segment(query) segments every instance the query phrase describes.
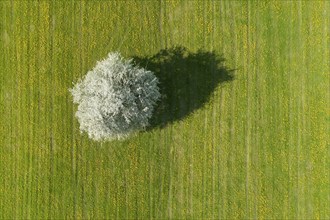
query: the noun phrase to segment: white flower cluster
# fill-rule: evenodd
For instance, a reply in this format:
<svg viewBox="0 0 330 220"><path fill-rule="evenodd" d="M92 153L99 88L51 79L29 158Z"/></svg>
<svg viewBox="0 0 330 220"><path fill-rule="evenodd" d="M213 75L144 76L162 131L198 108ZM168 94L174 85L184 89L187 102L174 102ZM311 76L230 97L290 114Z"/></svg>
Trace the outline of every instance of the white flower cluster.
<svg viewBox="0 0 330 220"><path fill-rule="evenodd" d="M80 124L80 131L83 132L85 131L91 139L98 141L117 139L126 137L133 132L144 128L148 125L148 121L151 117L155 105L160 96L158 85L158 79L152 72L134 65L132 60L126 60L118 53L109 53L107 58L97 63L93 70L89 71L86 76L75 85L70 91L72 93L74 103L78 104L78 108L76 115Z"/></svg>

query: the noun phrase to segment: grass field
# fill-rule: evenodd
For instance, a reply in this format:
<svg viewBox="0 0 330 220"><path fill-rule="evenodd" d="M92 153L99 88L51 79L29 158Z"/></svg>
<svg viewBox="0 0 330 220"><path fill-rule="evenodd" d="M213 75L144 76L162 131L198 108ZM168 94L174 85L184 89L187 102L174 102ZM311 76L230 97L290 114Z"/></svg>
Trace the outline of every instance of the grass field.
<svg viewBox="0 0 330 220"><path fill-rule="evenodd" d="M238 219L330 219L329 161L330 74L330 1L325 1L164 1L142 1L0 1L0 200L0 218L42 219L75 218L140 218ZM218 85L204 104L191 113L166 125L137 134L126 140L101 143L94 142L79 133L79 125L74 115L76 108L73 104L68 88L111 51L118 50L125 56L152 56L161 50L174 46L186 47L193 53L199 49L216 52L223 55L227 67L234 70L234 79ZM172 102L171 114L180 113L180 98Z"/></svg>

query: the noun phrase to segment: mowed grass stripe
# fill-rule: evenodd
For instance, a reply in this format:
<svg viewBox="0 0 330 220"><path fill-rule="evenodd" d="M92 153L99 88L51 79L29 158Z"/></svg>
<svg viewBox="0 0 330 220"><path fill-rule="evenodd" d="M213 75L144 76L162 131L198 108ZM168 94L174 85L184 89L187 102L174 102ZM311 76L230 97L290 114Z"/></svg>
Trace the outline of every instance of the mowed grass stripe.
<svg viewBox="0 0 330 220"><path fill-rule="evenodd" d="M2 83L3 94L4 100L1 107L5 110L2 119L2 123L4 124L3 137L2 147L3 151L2 169L4 170L3 178L4 180L3 195L6 195L8 191L14 192L4 197L4 210L8 213L11 209L6 205L15 203L15 196L17 195L14 188L18 186L16 185L9 184L15 181L16 175L17 170L15 169L16 149L11 149L10 146L14 144L15 137L12 124L17 121L17 117L14 116L13 111L15 103L11 102L14 96L14 85L15 79L14 74L10 74L11 72L15 72L13 63L10 58L13 57L14 50L10 42L12 40L10 33L14 28L10 25L13 19L11 15L12 9L11 5L7 2L3 3L5 12L4 13L5 17L3 26L5 30L5 34L7 41L4 41L4 51L5 59L3 76L5 80ZM12 218L16 213L11 213ZM13 120L8 120L11 116Z"/></svg>
<svg viewBox="0 0 330 220"><path fill-rule="evenodd" d="M323 17L324 24L323 25L324 29L323 36L324 41L323 48L323 56L324 54L323 60L326 72L325 70L324 76L325 75L329 72L330 72L330 61L326 58L330 56L330 35L329 30L330 22L330 18L328 15L330 11L330 2L325 2L324 4ZM326 206L330 204L329 200L330 199L325 196L320 199L316 196L314 198L319 206L320 207L323 203L323 207L319 209L319 216L330 216L329 211ZM327 175L330 175L329 172L330 165L329 164L330 159L329 156L323 158L323 162L324 166L322 167L323 173L327 173ZM329 112L325 124L327 124L325 127L326 132L324 133L329 133L330 129L330 119ZM326 104L329 108L330 104L330 93L326 91L326 100L328 100ZM330 195L330 190L329 188L325 188L324 196L326 194ZM325 86L328 91L330 90L330 83L326 84L326 80L325 82ZM330 140L325 138L326 145L328 145L329 147ZM329 177L328 180L324 185L325 186L330 184ZM317 165L317 157L314 157L313 160ZM322 184L317 191L322 191L323 187L322 188ZM329 74L325 78L329 80ZM330 153L330 151L328 147L328 156ZM328 164L328 166L325 165Z"/></svg>
<svg viewBox="0 0 330 220"><path fill-rule="evenodd" d="M225 91L221 89L219 93L219 119L218 123L219 129L219 141L217 144L219 148L219 154L217 158L218 160L218 172L219 177L218 186L218 190L219 194L217 195L218 201L217 210L218 208L218 216L221 217L226 218L225 212L227 207L226 205L227 195L225 190L226 184L226 180L227 172L225 168L226 160L223 160L226 156L227 158L229 151L224 150L229 147L224 144L222 148L220 143L224 143L225 139L225 131L226 131L225 127L226 123L224 115L225 111ZM218 34L220 29L222 30L224 26L224 20L223 18L225 9L224 11L223 0L217 6L216 12L218 24L215 28L215 32L220 39L221 43L220 42L221 48L221 53L224 54L225 44L223 43L224 39L223 35ZM216 49L216 44L215 47Z"/></svg>
<svg viewBox="0 0 330 220"><path fill-rule="evenodd" d="M303 89L304 79L305 75L301 75L300 84L298 84L300 88L298 88L299 93L301 94L298 100L297 109L298 122L297 125L297 155L298 161L297 165L298 179L297 177L298 182L297 183L298 195L297 214L298 218L302 218L303 217L305 213L304 212L305 210L300 208L304 202L304 197L305 195L303 189L303 172L301 175L301 170L303 166L302 166L300 158L302 157L302 152L301 150L304 138L301 133L301 129L303 129L303 123L304 119L303 114L304 114L303 109L303 101L304 93ZM305 64L306 63L305 46L305 41L303 29L303 19L302 2L299 2L297 9L298 9L298 31L300 34L298 39L300 40L300 46L299 50L302 55L302 60L300 61L304 64ZM303 64L302 69L306 71L305 67Z"/></svg>
<svg viewBox="0 0 330 220"><path fill-rule="evenodd" d="M0 135L1 139L1 144L2 146L0 150L1 154L1 158L0 162L1 166L0 172L2 177L0 181L1 181L1 185L0 189L1 191L1 195L4 195L9 185L9 179L8 175L10 172L9 166L10 167L9 161L7 162L8 158L10 158L12 153L9 151L9 147L5 147L10 145L8 139L10 136L6 135L6 131L10 132L8 128L10 125L10 121L3 116L8 116L11 112L7 109L10 108L8 100L10 96L8 86L10 78L12 77L8 77L10 71L9 58L4 54L9 54L10 50L8 46L10 38L8 31L8 24L7 20L10 17L6 14L11 10L8 10L9 6L3 2L0 4L1 14L0 28L1 30L1 51L3 51L0 56L1 56L1 71L0 92L0 96L1 104L0 102L1 122L1 131ZM8 197L1 199L0 206L2 210L7 211L6 203L10 201L9 195ZM4 212L0 213L1 218L5 218ZM4 91L8 91L7 93Z"/></svg>
<svg viewBox="0 0 330 220"><path fill-rule="evenodd" d="M28 108L27 112L28 114L27 118L28 124L28 129L27 145L28 151L27 153L28 157L27 174L33 173L33 167L35 167L34 161L34 157L33 148L34 144L33 142L35 130L34 109L34 104L32 100L34 99L35 87L35 64L35 59L30 55L35 53L35 36L30 35L30 30L34 29L33 21L33 17L29 15L28 24L29 25L28 34L27 51L29 51L27 58L28 79L27 80L28 85L27 92L28 96L26 99ZM33 191L35 182L32 174L27 176L25 185L29 186L27 191L26 189L27 195L27 201L28 207L31 207L35 195ZM27 215L30 219L32 217L31 208L27 209ZM31 14L31 7L28 8L28 14Z"/></svg>
<svg viewBox="0 0 330 220"><path fill-rule="evenodd" d="M293 117L292 113L293 99L292 84L293 86L293 75L291 70L288 76L288 84L289 88L288 91L288 95L289 123L289 129L287 129L288 137L288 150L290 151L293 147L293 136L292 132ZM288 216L291 217L295 216L295 211L293 207L295 203L291 200L293 200L295 196L291 193L292 185L292 171L291 173L292 165L292 156L289 154L287 154L288 166L288 174L289 172L287 186L288 184L288 197L287 202L288 210L292 209ZM289 54L288 63L286 63L287 67L287 68L284 69L289 72L292 63L294 59L294 46L293 42L294 37L293 33L295 25L294 21L292 18L289 26L290 30L289 43ZM294 18L294 4L291 4L290 11L290 17Z"/></svg>
<svg viewBox="0 0 330 220"><path fill-rule="evenodd" d="M328 33L324 36L327 40L327 46L323 47L324 46L321 39L315 38L318 34L325 33L322 31L322 23L319 16L319 11L322 11L322 6L329 9L329 3L324 1L323 5L321 4L316 8L311 8L312 16L310 21L311 23L309 27L309 45L319 51L324 51L316 54L311 54L309 61L310 71L318 76L309 79L308 97L315 97L309 100L308 107L311 120L308 120L311 127L311 143L310 148L311 156L311 160L307 167L307 170L312 178L308 178L314 182L312 184L315 191L313 198L308 202L310 202L309 206L312 206L316 213L320 216L324 215L326 208L321 208L315 204L320 204L318 201L325 199L325 195L329 195L329 187L324 187L324 184L329 185L329 178L327 178L325 182L320 181L321 176L329 177L329 172L323 169L322 170L322 174L317 174L313 171L320 168L321 163L316 162L322 160L323 160L325 165L329 158L326 154L319 154L326 149L329 142L329 135L327 135L329 126L329 110L327 114L327 106L329 106L329 99L323 99L319 97L329 97L329 76L330 68L329 59L323 60L322 54L326 54L329 55L330 48L329 47L329 42L330 38ZM329 17L323 21L325 21L326 26L329 26ZM323 74L316 74L317 71ZM321 117L324 119L320 121ZM313 84L318 86L313 86ZM314 196L318 194L319 196ZM327 215L329 216L329 211Z"/></svg>
<svg viewBox="0 0 330 220"><path fill-rule="evenodd" d="M5 51L6 53L5 46L5 36L8 36L5 31L4 22L6 18L5 13L5 5L1 3L0 7L2 18L1 16L0 30L2 34L0 39L1 41L0 48L3 53L1 53L0 57L1 61L1 65L3 68L1 72L0 73L0 80L1 78L0 85L0 115L4 115L5 113L4 107L2 106L5 103L4 88L5 77L4 72L6 72L5 63L6 63L6 59L4 55ZM5 122L2 116L1 118L2 122L0 126L1 130L0 131L0 137L2 141L5 137L5 133L4 135L5 129ZM0 183L2 187L0 189L0 193L4 195L5 185L5 178L1 178ZM4 161L4 156L5 152L2 147L0 150L0 161ZM4 177L5 175L5 168L1 168L0 171L0 175ZM4 202L2 199L0 202L0 206L1 210L4 210ZM4 214L2 212L0 215L1 218L4 218ZM1 167L3 167L3 164L1 164Z"/></svg>
<svg viewBox="0 0 330 220"><path fill-rule="evenodd" d="M261 15L255 10L251 12L250 18L253 20L249 23L255 22L252 43L253 41L254 50L251 51L251 55L255 58L253 62L254 64L253 66L255 77L253 81L254 83L253 95L255 104L253 123L254 127L253 126L252 141L251 148L254 153L251 156L251 169L253 185L252 190L251 188L253 199L253 205L251 205L251 218L259 219L259 213L258 213L260 201L260 190L261 186L259 176L260 178L260 165L261 143L260 145L262 135L260 127L262 126L262 121L261 114L262 110L261 95L260 95L262 87L261 81L262 81L261 67L260 65L262 57L262 49L263 39L255 33L260 33L261 29L262 31L261 21L257 18Z"/></svg>
<svg viewBox="0 0 330 220"><path fill-rule="evenodd" d="M250 66L251 60L250 56L251 56L251 30L250 32L251 26L251 20L250 16L251 10L250 2L248 2L246 8L247 6L247 35L246 33L247 53L246 62L247 66L248 67L244 68L246 73L248 74L247 77L247 110L246 114L247 122L245 133L245 158L245 162L246 174L245 181L246 211L246 216L243 217L246 218L251 218L250 210L248 209L252 208L249 201L250 196L249 195L249 182L253 182L253 180L251 181L249 177L250 173L250 157L251 151L250 147L251 131L252 130L251 125L251 101L252 97L251 96L252 91L251 85L253 81L251 76L255 75L255 73Z"/></svg>
<svg viewBox="0 0 330 220"><path fill-rule="evenodd" d="M22 74L18 75L16 83L13 86L13 95L17 95L19 97L17 100L17 108L26 110L23 112L16 112L18 121L16 122L20 129L16 130L16 124L11 125L14 135L12 136L17 137L16 141L18 147L17 152L19 152L14 160L16 162L15 165L16 179L15 177L16 184L16 216L26 216L25 209L26 211L29 207L24 208L23 206L19 206L20 203L26 204L26 193L27 191L25 183L26 175L27 174L25 165L28 158L26 151L26 143L25 139L27 135L26 128L29 124L24 120L26 116L27 112L27 107L25 103L27 94L24 93L26 89L26 74L27 76L26 67L24 62L27 53L26 48L27 43L24 39L24 35L26 38L26 32L24 32L24 25L16 27L19 35L21 36L17 38L17 46L16 51L17 55L16 60L12 63L17 65L17 72ZM18 13L26 15L26 7L23 5ZM17 17L18 21L23 23L20 17ZM14 134L17 132L17 136ZM23 170L25 172L19 172Z"/></svg>

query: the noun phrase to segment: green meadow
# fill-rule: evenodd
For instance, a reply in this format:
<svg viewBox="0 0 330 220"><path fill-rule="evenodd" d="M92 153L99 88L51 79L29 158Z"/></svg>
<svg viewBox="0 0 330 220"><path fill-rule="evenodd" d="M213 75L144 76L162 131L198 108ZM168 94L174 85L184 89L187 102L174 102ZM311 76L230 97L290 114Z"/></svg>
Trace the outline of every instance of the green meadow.
<svg viewBox="0 0 330 220"><path fill-rule="evenodd" d="M215 1L203 0L152 1L142 0L110 1L0 1L0 219L61 219L65 218L90 219L330 219L329 147L330 119L330 1ZM218 54L225 59L224 64L234 77L210 87L202 77L210 78L209 71L198 68L198 79L174 84L177 91L184 88L189 96L170 96L170 106L159 117L171 117L168 123L139 132L124 140L99 143L91 140L79 131L79 124L74 115L77 108L68 89L111 51L120 51L124 57L151 57L163 50L183 46L191 55L201 50ZM159 75L177 71L176 66L190 68L183 58L180 63L168 64L166 70L160 65ZM189 114L182 108L190 108ZM198 90L193 90L198 82Z"/></svg>

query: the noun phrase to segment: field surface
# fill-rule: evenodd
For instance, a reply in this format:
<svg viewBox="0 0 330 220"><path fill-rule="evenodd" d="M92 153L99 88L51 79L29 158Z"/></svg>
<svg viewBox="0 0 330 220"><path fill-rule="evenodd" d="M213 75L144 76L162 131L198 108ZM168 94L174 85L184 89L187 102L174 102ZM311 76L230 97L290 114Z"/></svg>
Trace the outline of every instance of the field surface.
<svg viewBox="0 0 330 220"><path fill-rule="evenodd" d="M213 219L330 219L329 163L330 73L330 1L169 1L0 1L0 219L119 218L131 219L166 218ZM190 80L188 84L181 82L184 92L171 100L171 106L163 116L168 123L134 135L126 140L101 143L90 141L86 134L80 134L78 122L74 115L76 108L68 89L110 51L118 50L126 57L150 57L174 46L183 47L197 58L193 62L200 62L199 49L220 54L234 77L210 88L202 79L213 72L199 70L198 80ZM167 63L165 71L160 64L160 75L177 70L177 64L188 75L189 62L183 57L180 62ZM180 82L174 89L180 94Z"/></svg>

